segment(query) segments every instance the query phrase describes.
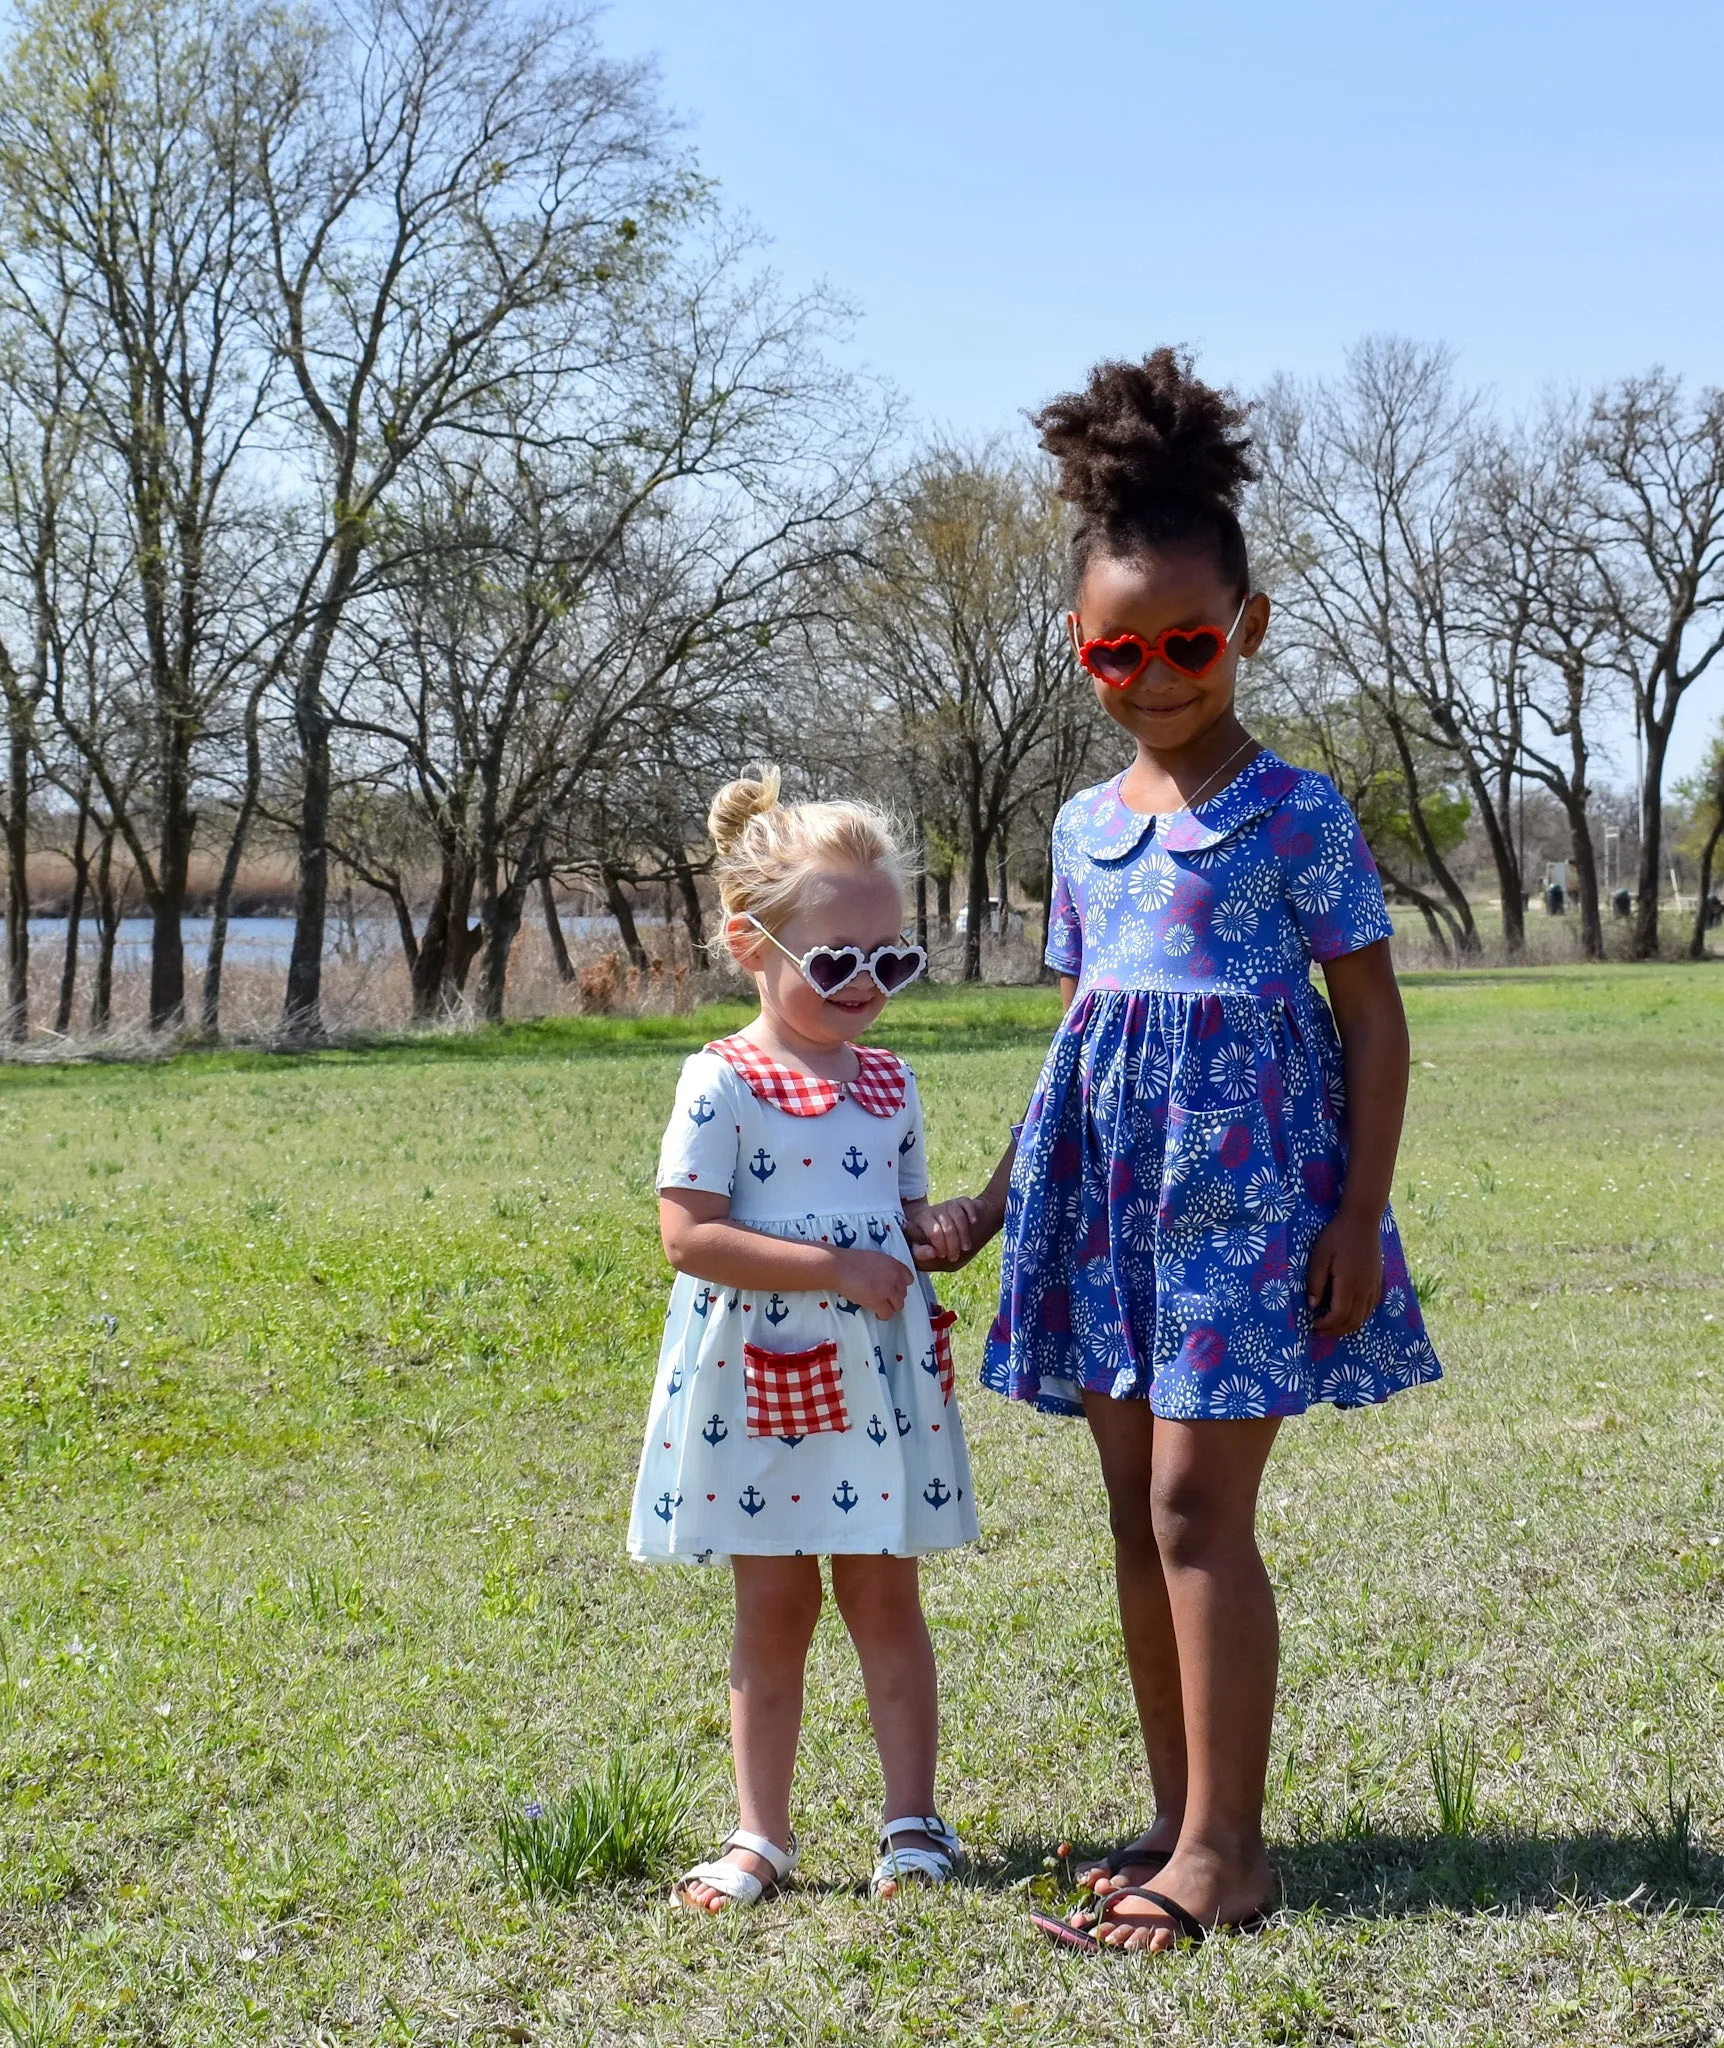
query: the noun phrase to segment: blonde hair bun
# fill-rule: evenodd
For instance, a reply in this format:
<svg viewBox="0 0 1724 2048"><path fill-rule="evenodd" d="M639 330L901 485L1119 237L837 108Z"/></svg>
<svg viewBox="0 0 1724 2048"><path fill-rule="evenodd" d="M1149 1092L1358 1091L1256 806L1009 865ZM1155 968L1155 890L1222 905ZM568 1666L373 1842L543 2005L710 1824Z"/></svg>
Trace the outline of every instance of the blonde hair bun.
<svg viewBox="0 0 1724 2048"><path fill-rule="evenodd" d="M765 763L757 776L742 776L721 788L713 799L707 818L707 830L720 855L727 854L737 845L751 821L779 807L781 776L777 766Z"/></svg>
<svg viewBox="0 0 1724 2048"><path fill-rule="evenodd" d="M708 814L708 831L717 850L714 872L726 918L749 913L771 931L793 916L814 875L836 871L874 869L889 876L902 893L908 866L894 822L874 806L856 801L780 802L780 771L768 763L755 776L745 775L719 789Z"/></svg>

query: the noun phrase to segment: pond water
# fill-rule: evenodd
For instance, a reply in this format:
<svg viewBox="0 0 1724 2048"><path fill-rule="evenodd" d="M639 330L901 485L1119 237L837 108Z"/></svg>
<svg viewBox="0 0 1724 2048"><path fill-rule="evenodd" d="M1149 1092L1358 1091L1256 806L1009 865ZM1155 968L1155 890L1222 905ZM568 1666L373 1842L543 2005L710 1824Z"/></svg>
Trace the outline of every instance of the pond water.
<svg viewBox="0 0 1724 2048"><path fill-rule="evenodd" d="M295 921L287 916L256 916L229 920L225 957L226 965L286 970L291 951ZM334 916L326 927L325 958L340 958L344 943L353 943L360 959L371 960L398 951L399 937L395 920L367 916L356 919L351 936ZM149 965L152 925L146 916L122 919L116 939L115 964L118 969L144 969ZM206 960L212 919L188 916L181 922L188 969L201 972ZM617 927L609 917L562 916L561 924L568 941L618 939ZM32 952L52 953L64 947L66 919L32 917L29 927ZM96 928L86 919L80 931L80 955L94 957ZM643 916L636 920L643 930L654 928L661 920Z"/></svg>

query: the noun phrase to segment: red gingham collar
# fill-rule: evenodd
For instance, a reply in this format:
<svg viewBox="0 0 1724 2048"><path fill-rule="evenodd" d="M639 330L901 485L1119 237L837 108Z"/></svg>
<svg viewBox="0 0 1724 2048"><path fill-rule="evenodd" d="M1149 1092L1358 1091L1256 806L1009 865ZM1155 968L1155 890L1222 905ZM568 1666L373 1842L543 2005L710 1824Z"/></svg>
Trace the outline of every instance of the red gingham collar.
<svg viewBox="0 0 1724 2048"><path fill-rule="evenodd" d="M709 1044L705 1049L719 1055L759 1098L794 1116L809 1117L825 1114L846 1097L878 1119L893 1116L904 1107L907 1069L895 1055L886 1050L858 1045L854 1048L860 1062L857 1080L847 1084L802 1075L763 1054L749 1041L739 1034Z"/></svg>

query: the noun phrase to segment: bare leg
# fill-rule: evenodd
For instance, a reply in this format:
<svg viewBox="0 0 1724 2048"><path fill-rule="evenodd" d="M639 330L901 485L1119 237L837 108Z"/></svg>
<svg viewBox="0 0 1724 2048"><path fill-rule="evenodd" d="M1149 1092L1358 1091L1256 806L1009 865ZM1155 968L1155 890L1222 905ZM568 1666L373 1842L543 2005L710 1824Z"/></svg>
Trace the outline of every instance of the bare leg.
<svg viewBox="0 0 1724 2048"><path fill-rule="evenodd" d="M920 1601L917 1559L885 1556L835 1555L831 1562L833 1594L861 1662L870 1717L885 1780L885 1819L933 1814L938 1725L936 1664ZM892 1838L899 1847L938 1847L923 1832L903 1830ZM896 1885L882 1886L883 1895L890 1896Z"/></svg>
<svg viewBox="0 0 1724 2048"><path fill-rule="evenodd" d="M790 1839L790 1793L803 1708L805 1664L822 1600L818 1561L810 1557L733 1557L736 1617L730 1666L730 1708L740 1827L785 1848ZM722 1893L696 1881L681 1893L691 1904L716 1913L730 1903ZM734 1848L724 1858L770 1883L774 1873L764 1859Z"/></svg>
<svg viewBox="0 0 1724 2048"><path fill-rule="evenodd" d="M1151 1512L1179 1657L1187 1762L1184 1820L1173 1856L1152 1883L1206 1924L1243 1918L1266 1905L1273 1886L1261 1829L1278 1657L1278 1631L1273 1594L1255 1540L1255 1509L1260 1481L1279 1423L1271 1418L1254 1421L1155 1422ZM1149 1901L1127 1898L1097 1933L1103 1941L1139 1948L1166 1948L1180 1937Z"/></svg>
<svg viewBox="0 0 1724 2048"><path fill-rule="evenodd" d="M1099 1863L1080 1873L1078 1881L1101 1896L1116 1888L1150 1881L1177 1842L1186 1803L1187 1764L1178 1655L1165 1575L1155 1536L1152 1503L1154 1453L1158 1423L1146 1400L1116 1400L1100 1394L1085 1394L1085 1411L1100 1457L1114 1541L1116 1588L1128 1668L1146 1749L1156 1806L1153 1821L1130 1845L1156 1857L1153 1863L1127 1863L1113 1876Z"/></svg>

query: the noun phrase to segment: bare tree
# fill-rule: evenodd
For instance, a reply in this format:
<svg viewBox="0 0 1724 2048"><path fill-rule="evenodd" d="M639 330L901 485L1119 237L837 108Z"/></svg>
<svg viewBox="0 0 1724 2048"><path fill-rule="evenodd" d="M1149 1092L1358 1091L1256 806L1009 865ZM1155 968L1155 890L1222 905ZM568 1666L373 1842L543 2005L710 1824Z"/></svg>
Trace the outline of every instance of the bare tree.
<svg viewBox="0 0 1724 2048"><path fill-rule="evenodd" d="M1677 378L1654 370L1602 391L1592 405L1587 440L1592 473L1585 541L1612 647L1610 659L1631 694L1644 751L1640 790L1640 843L1634 947L1637 958L1657 957L1665 766L1674 723L1684 696L1724 650L1724 390L1707 389L1690 402Z"/></svg>
<svg viewBox="0 0 1724 2048"><path fill-rule="evenodd" d="M1374 338L1353 350L1339 388L1273 385L1264 404L1265 471L1256 516L1279 535L1281 637L1324 670L1344 675L1383 721L1395 749L1415 840L1467 951L1478 944L1472 909L1431 831L1421 753L1446 753L1467 790L1498 874L1505 942L1512 952L1524 942L1524 885L1508 820L1518 750L1517 705L1503 696L1518 618L1478 603L1476 503L1482 455L1480 409L1477 400L1454 391L1448 352Z"/></svg>
<svg viewBox="0 0 1724 2048"><path fill-rule="evenodd" d="M1062 519L1057 501L1042 470L991 446L980 451L940 448L905 471L887 500L867 542L871 567L853 586L850 645L855 672L870 679L896 709L906 751L917 753L949 791L967 850L964 979L980 979L982 935L988 916L990 859L1026 793L1022 772L1050 727L1061 691L1072 688L1060 574Z"/></svg>
<svg viewBox="0 0 1724 2048"><path fill-rule="evenodd" d="M0 200L8 231L0 279L12 320L53 363L63 401L78 417L86 496L112 532L132 590L112 621L135 641L127 664L138 679L134 714L149 730L152 767L127 806L107 762L92 753L86 760L125 839L153 920L149 1022L158 1029L178 1025L185 1005L182 921L196 821L194 795L201 749L260 628L245 598L251 572L274 553L230 503L250 482L243 469L276 369L247 326L265 227L245 138L273 116L271 79L282 47L297 47L305 31L292 17L212 6L208 0L99 9L35 0L9 50L0 108Z"/></svg>
<svg viewBox="0 0 1724 2048"><path fill-rule="evenodd" d="M302 43L280 86L280 118L258 124L255 169L269 218L272 341L286 363L325 528L306 568L297 613L305 621L284 660L301 760L298 908L284 1006L289 1032L317 1036L327 890L332 711L323 687L339 630L391 491L427 443L458 425L476 429L582 366L594 372L625 354L626 314L650 280L696 191L665 149L664 127L641 71L600 57L588 15L525 16L471 0L372 0L359 14Z"/></svg>

